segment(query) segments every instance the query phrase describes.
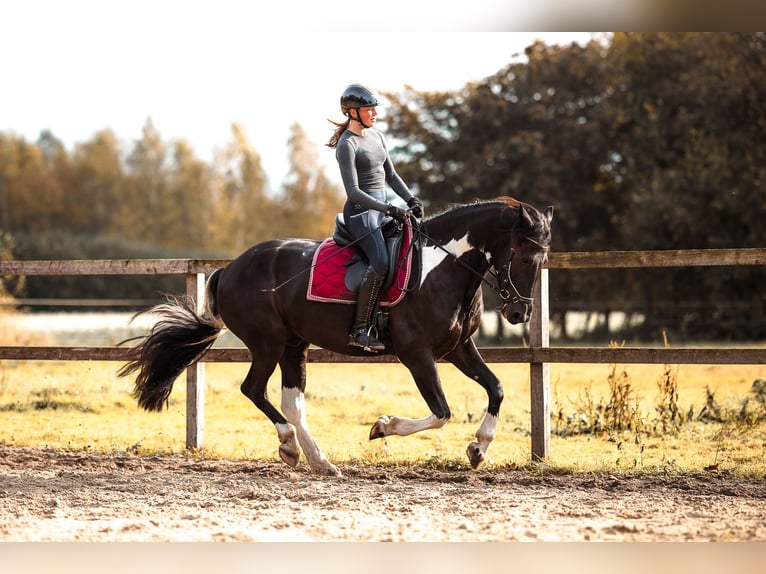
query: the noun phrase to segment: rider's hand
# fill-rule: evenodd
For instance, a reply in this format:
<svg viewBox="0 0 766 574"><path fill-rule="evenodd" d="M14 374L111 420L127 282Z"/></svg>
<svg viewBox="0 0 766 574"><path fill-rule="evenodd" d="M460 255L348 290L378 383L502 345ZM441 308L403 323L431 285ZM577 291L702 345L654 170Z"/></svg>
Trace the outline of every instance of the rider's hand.
<svg viewBox="0 0 766 574"><path fill-rule="evenodd" d="M406 202L413 216L418 219L422 219L424 214L422 201L416 197L412 197Z"/></svg>
<svg viewBox="0 0 766 574"><path fill-rule="evenodd" d="M389 216L396 220L400 222L405 222L408 216L408 212L392 204L389 204L385 212L384 211L385 215Z"/></svg>

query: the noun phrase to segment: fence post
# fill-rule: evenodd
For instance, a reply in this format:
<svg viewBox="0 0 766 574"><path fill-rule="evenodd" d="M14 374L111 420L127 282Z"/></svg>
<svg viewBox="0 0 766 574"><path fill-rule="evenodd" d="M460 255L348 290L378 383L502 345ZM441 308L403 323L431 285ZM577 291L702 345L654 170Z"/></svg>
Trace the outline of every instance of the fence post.
<svg viewBox="0 0 766 574"><path fill-rule="evenodd" d="M186 449L200 449L203 442L204 418L205 370L205 364L202 360L187 369L186 431ZM187 273L186 278L186 295L197 312L201 312L204 301L205 273Z"/></svg>
<svg viewBox="0 0 766 574"><path fill-rule="evenodd" d="M550 446L550 372L548 363L534 363L530 364L531 423L531 444L532 460L544 460L549 456ZM547 268L542 268L535 289L534 297L536 304L533 310L530 325L530 347L549 347L549 281Z"/></svg>

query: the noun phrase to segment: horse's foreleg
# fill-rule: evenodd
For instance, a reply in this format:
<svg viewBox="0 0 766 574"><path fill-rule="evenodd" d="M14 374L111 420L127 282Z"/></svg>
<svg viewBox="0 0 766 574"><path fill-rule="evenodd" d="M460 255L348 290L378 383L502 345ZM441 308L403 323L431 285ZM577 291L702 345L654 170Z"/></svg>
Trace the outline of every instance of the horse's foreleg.
<svg viewBox="0 0 766 574"><path fill-rule="evenodd" d="M472 468L477 469L483 464L490 444L495 438L500 406L503 400L503 391L501 382L490 370L479 353L472 340L468 339L445 357L467 376L477 382L487 391L488 397L487 411L476 434L477 440L469 443L466 452Z"/></svg>
<svg viewBox="0 0 766 574"><path fill-rule="evenodd" d="M411 361L400 354L400 359L404 365L408 367L422 396L432 413L430 416L418 419L382 416L374 423L370 432L370 440L392 435L404 436L425 430L440 428L445 425L451 416L450 410L443 392L435 362L431 359L423 359L422 354L418 354L417 358Z"/></svg>
<svg viewBox="0 0 766 574"><path fill-rule="evenodd" d="M489 446L496 436L496 430L498 417L497 416L486 413L483 419L482 423L475 436L479 440L470 442L466 450L466 454L468 457L472 468L477 469L484 463Z"/></svg>

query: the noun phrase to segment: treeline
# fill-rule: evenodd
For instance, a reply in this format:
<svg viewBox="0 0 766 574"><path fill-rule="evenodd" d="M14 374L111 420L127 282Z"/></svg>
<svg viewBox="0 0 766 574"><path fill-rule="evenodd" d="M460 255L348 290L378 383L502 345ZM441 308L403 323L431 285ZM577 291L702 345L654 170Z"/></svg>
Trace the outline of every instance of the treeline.
<svg viewBox="0 0 766 574"><path fill-rule="evenodd" d="M70 151L51 132L43 132L34 144L16 135L0 133L0 256L22 259L55 259L233 257L254 243L277 236L324 237L331 231L334 217L342 203L342 191L328 178L319 162L319 151L298 124L293 124L287 147L290 175L273 194L259 156L240 125L232 124L232 139L209 164L199 159L185 140L165 142L149 119L143 128L142 137L127 148L110 130L102 130ZM16 296L35 298L153 298L161 292L183 292L183 277L122 278L118 277L29 277L23 282L6 280L6 289Z"/></svg>
<svg viewBox="0 0 766 574"><path fill-rule="evenodd" d="M318 237L326 233L342 198L342 192L325 174L319 163L318 151L298 124L294 124L288 144L290 176L275 193L271 193L260 156L250 143L243 128L232 124L232 139L209 164L196 157L190 145L182 140L165 142L149 119L139 139L124 153L124 145L110 129L98 132L89 141L76 144L71 152L50 132L43 132L35 143L31 143L16 135L0 133L0 225L3 231L17 239L27 235L67 234L73 237L112 237L126 252L143 243L150 249L224 255L234 255L255 242L283 234ZM109 257L111 253L101 252L93 255ZM64 244L60 247L65 253L71 246ZM39 251L46 251L51 247L43 244Z"/></svg>
<svg viewBox="0 0 766 574"><path fill-rule="evenodd" d="M447 205L510 194L540 207L555 205L554 251L571 251L765 247L766 195L766 33L617 33L586 45L553 46L537 43L526 49L527 60L512 61L494 75L453 92L419 92L409 88L390 94L386 130L398 170L433 212ZM126 151L113 132L103 131L69 151L49 132L32 144L12 134L0 134L0 249L19 259L56 258L232 256L263 238L293 236L320 238L328 234L344 195L323 174L314 145L296 124L289 145L291 174L275 194L270 194L259 157L240 126L233 126L231 142L210 165L198 159L184 141L164 142L149 121L140 139ZM570 311L625 312L645 317L638 327L627 321L623 336L658 342L665 330L672 341L706 338L760 339L766 338L766 275L763 268L734 268L551 272L553 317L562 324ZM28 278L23 295L53 297L60 294L50 278ZM73 282L66 292L95 297ZM157 292L146 277L140 287Z"/></svg>
<svg viewBox="0 0 766 574"><path fill-rule="evenodd" d="M540 42L527 48L528 61L510 64L486 80L449 93L419 93L410 89L388 96L395 103L389 111L389 134L402 142L396 152L398 169L407 180L416 182L420 196L431 210L449 203L508 194L540 206L555 205L554 250L561 251L642 250L766 247L766 33L615 33L608 42L595 40L586 46L548 46ZM623 334L661 343L663 329L674 342L691 338L763 339L766 334L766 274L763 268L742 268L612 271L552 271L552 308L560 322L567 311L625 311L647 317L637 329Z"/></svg>

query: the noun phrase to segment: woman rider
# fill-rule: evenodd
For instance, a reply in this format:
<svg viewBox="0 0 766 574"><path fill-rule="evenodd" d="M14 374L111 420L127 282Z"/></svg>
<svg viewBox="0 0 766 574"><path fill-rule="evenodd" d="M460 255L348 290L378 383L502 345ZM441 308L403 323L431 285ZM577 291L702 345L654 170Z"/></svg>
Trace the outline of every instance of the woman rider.
<svg viewBox="0 0 766 574"><path fill-rule="evenodd" d="M372 320L378 297L389 263L382 231L383 224L391 217L399 221L405 221L409 212L387 202L386 184L405 201L413 216L419 219L423 217L422 202L414 197L395 169L389 155L384 137L381 132L374 128L379 102L371 90L359 84L352 84L345 89L340 98L341 111L347 119L344 123L331 122L337 127L327 146L336 149L336 159L339 165L342 181L347 197L343 210L344 221L368 260L369 266L359 288L355 318L350 335L349 344L376 351L385 349L385 345L372 334Z"/></svg>

